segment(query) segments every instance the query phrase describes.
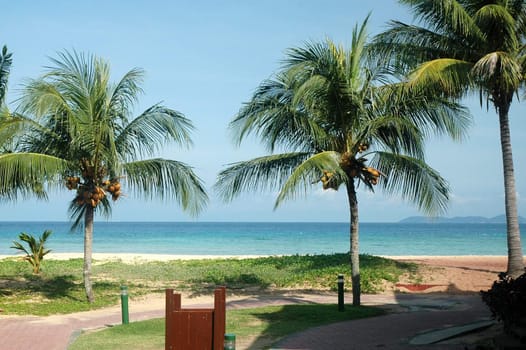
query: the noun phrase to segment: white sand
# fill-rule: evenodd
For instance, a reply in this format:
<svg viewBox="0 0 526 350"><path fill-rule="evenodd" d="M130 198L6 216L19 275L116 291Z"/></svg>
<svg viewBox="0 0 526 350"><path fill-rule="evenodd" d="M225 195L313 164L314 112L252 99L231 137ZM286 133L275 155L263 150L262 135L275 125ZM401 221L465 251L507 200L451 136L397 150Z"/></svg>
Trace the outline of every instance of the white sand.
<svg viewBox="0 0 526 350"><path fill-rule="evenodd" d="M221 259L234 258L241 259L263 257L259 255L237 255L233 256L219 255L181 255L159 254L145 254L123 253L93 253L91 257L95 260L110 261L135 262L154 261L186 260L213 259ZM79 258L83 258L83 253L54 253L52 252L45 256L45 259L56 260L65 260ZM0 255L0 259L17 257L23 255Z"/></svg>

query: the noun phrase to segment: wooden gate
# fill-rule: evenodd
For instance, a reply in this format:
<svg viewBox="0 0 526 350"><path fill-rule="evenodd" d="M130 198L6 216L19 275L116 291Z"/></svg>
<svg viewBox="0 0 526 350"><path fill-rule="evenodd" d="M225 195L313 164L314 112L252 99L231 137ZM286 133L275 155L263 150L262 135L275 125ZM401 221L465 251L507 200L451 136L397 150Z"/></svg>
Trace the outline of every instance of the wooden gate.
<svg viewBox="0 0 526 350"><path fill-rule="evenodd" d="M226 323L226 287L220 287L214 291L214 309L195 308L191 309L181 308L181 294L174 294L173 289L166 289L166 301L165 342L165 350L223 350L224 344L224 338Z"/></svg>

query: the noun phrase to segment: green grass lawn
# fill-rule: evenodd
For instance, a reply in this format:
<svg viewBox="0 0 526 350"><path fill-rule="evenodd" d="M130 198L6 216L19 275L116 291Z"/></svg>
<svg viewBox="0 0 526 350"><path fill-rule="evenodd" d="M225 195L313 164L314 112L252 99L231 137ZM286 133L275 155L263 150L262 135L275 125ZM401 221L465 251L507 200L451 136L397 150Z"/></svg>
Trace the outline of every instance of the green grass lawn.
<svg viewBox="0 0 526 350"><path fill-rule="evenodd" d="M338 273L350 277L349 254L344 254L271 257L249 259L215 259L157 262L126 263L119 261L95 261L93 268L93 284L96 300L91 306L85 300L82 278L82 259L60 260L43 260L41 274L37 276L32 274L31 266L26 262L11 258L0 260L0 307L4 314L45 315L82 311L115 305L120 302L120 285L128 285L129 294L133 297L154 293L164 293L165 288L169 288L194 294L211 294L217 286L223 285L239 294L248 289L253 293L284 289L313 290L335 290L337 286L336 282ZM416 274L416 265L367 255L361 255L361 281L363 293L374 293L382 290L386 284L397 282L401 274ZM346 282L346 289L350 288L350 282Z"/></svg>
<svg viewBox="0 0 526 350"><path fill-rule="evenodd" d="M369 307L356 307L347 305L344 312L337 312L337 305L307 304L295 305L271 306L259 308L228 310L226 332L236 334L237 349L245 349L249 347L255 349L262 349L267 348L286 335L290 334L316 326L342 321L379 315L383 313L381 309ZM164 341L165 327L164 318L131 323L127 325L121 325L94 332L82 334L68 349L73 350L95 349L100 350L138 349L159 350L164 349Z"/></svg>

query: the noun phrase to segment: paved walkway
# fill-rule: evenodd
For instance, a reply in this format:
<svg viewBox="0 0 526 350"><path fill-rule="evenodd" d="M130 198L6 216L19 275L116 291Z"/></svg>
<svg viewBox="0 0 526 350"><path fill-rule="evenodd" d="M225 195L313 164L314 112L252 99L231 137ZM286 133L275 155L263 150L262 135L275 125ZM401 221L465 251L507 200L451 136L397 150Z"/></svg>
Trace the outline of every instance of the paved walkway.
<svg viewBox="0 0 526 350"><path fill-rule="evenodd" d="M389 315L361 320L349 321L315 328L289 336L278 344L278 349L332 349L370 349L380 347L391 349L464 349L464 344L410 345L411 339L418 334L430 330L469 323L489 317L489 312L478 295L412 294L384 294L380 295L362 295L363 305L380 305L388 308L392 311ZM102 310L44 317L22 316L0 316L0 350L65 350L70 342L83 330L97 328L121 323L120 305ZM326 303L337 303L336 295L296 295L291 293L287 295L267 295L252 298L227 296L227 309L253 307L257 306L313 302ZM164 317L164 298L159 297L142 301L130 301L130 322L160 317ZM183 307L190 306L198 307L212 305L212 297L193 299L183 299ZM258 349L254 345L248 349Z"/></svg>
<svg viewBox="0 0 526 350"><path fill-rule="evenodd" d="M393 349L465 349L470 348L466 338L444 339L458 334L458 326L464 326L477 321L488 320L490 315L487 307L478 295L464 296L432 296L419 294L403 295L396 297L397 306L406 309L383 316L358 320L342 322L310 329L290 336L278 343L277 349L341 350L358 349L374 349L378 348ZM437 330L441 330L440 343L431 343L436 340ZM365 300L364 304L378 304L374 297L369 300Z"/></svg>

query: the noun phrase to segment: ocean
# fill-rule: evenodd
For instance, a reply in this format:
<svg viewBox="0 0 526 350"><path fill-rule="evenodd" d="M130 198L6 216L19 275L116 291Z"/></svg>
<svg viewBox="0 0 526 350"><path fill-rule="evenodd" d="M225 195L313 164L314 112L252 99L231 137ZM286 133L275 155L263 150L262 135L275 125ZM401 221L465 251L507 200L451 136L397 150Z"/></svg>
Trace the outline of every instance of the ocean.
<svg viewBox="0 0 526 350"><path fill-rule="evenodd" d="M223 222L127 222L95 221L93 253L177 254L184 255L265 255L316 254L345 253L349 251L349 224L345 223ZM360 253L375 255L507 255L506 236L505 224L452 224L448 223L420 224L396 223L360 223ZM10 247L20 232L29 233L36 237L41 235L44 230L48 229L53 231L47 242L47 248L57 253L83 253L83 232L70 232L70 222L0 222L0 255L12 255L17 253ZM526 252L526 238L522 237L523 251ZM521 232L525 231L525 225L521 225Z"/></svg>

